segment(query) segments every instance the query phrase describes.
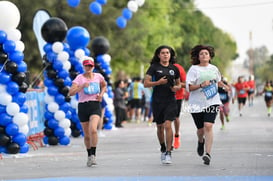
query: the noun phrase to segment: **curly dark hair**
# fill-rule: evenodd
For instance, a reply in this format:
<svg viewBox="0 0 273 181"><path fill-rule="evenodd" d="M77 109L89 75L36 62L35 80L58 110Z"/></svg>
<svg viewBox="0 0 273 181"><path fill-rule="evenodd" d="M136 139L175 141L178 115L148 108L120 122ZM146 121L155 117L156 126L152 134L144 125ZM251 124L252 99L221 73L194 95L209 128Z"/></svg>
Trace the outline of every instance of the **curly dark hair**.
<svg viewBox="0 0 273 181"><path fill-rule="evenodd" d="M175 59L176 57L174 49L169 46L165 45L162 45L160 46L155 50L154 55L150 63L150 64L159 63L160 61L159 57L157 56L160 54L161 50L166 48L167 49L170 51L170 56L171 54L170 58L170 62L171 64L175 63Z"/></svg>
<svg viewBox="0 0 273 181"><path fill-rule="evenodd" d="M215 56L214 49L212 46L206 45L196 45L196 46L192 48L190 53L191 55L192 62L190 62L194 65L196 65L200 64L199 55L200 51L205 49L208 50L208 51L210 55L211 59ZM211 63L210 60L209 63Z"/></svg>

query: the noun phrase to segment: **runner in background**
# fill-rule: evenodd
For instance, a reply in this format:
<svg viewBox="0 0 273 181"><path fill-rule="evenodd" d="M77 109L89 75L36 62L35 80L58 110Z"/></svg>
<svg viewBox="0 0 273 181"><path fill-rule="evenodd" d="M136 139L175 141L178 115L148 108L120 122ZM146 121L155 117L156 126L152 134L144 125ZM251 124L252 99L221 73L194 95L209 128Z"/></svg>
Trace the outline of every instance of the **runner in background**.
<svg viewBox="0 0 273 181"><path fill-rule="evenodd" d="M264 92L264 99L266 104L267 110L267 114L269 118L271 115L272 110L273 94L273 86L272 86L270 81L266 81L263 91L259 94L263 94Z"/></svg>
<svg viewBox="0 0 273 181"><path fill-rule="evenodd" d="M174 143L173 145L174 149L178 149L179 148L181 143L180 133L180 117L181 107L184 99L185 89L183 87L185 87L186 75L186 73L184 69L180 64L177 63L173 64L177 67L180 73L180 80L182 84L182 87L180 90L176 91L175 98L176 96L177 108L177 113L176 118L174 122L174 126L175 130L174 135Z"/></svg>
<svg viewBox="0 0 273 181"><path fill-rule="evenodd" d="M248 93L247 92L249 88L248 89L248 85L246 81L245 81L243 76L239 76L237 82L234 86L236 90L236 92L238 104L239 115L242 116L242 110L245 105L247 97L248 97Z"/></svg>
<svg viewBox="0 0 273 181"><path fill-rule="evenodd" d="M218 92L220 96L220 99L222 103L219 108L220 108L220 114L221 126L221 130L224 130L225 128L225 119L226 117L226 122L229 122L230 120L229 114L230 110L229 106L231 91L231 86L228 84L227 79L228 78L222 77L222 82L226 85L230 87L228 90L227 90L222 87L218 87Z"/></svg>
<svg viewBox="0 0 273 181"><path fill-rule="evenodd" d="M256 84L254 79L254 75L250 75L249 78L249 80L247 82L249 88L248 93L248 100L249 106L253 106L253 102L255 94Z"/></svg>

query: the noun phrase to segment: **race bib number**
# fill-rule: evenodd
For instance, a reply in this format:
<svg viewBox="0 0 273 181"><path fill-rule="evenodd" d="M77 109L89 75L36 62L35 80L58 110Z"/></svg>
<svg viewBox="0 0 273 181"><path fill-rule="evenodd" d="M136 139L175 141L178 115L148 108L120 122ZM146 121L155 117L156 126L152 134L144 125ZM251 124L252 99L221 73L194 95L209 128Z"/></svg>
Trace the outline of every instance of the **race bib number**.
<svg viewBox="0 0 273 181"><path fill-rule="evenodd" d="M99 83L95 82L91 82L88 87L85 87L84 89L84 93L89 95L94 94L99 94L100 92L100 88Z"/></svg>
<svg viewBox="0 0 273 181"><path fill-rule="evenodd" d="M207 99L209 99L215 96L218 92L217 88L216 83L212 83L214 84L210 84L209 86L202 88L202 90L204 93Z"/></svg>

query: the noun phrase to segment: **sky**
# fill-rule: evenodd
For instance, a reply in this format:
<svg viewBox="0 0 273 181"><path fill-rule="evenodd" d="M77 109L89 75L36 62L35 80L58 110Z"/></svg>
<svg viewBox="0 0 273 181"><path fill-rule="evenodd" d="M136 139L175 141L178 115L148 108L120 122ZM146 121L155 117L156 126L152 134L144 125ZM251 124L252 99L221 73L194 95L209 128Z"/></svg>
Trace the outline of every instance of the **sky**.
<svg viewBox="0 0 273 181"><path fill-rule="evenodd" d="M266 46L269 51L270 55L273 54L273 0L195 0L196 7L200 10L213 21L214 25L230 35L236 41L237 45L237 51L240 56L236 61L243 62L247 58L246 51L250 48L257 48L262 46Z"/></svg>

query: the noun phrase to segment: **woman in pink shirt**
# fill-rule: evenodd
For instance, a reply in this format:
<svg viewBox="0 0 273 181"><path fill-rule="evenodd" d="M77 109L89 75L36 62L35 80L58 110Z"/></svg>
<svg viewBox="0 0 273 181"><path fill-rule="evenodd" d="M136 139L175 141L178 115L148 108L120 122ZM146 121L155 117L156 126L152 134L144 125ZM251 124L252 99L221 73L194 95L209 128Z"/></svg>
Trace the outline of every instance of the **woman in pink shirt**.
<svg viewBox="0 0 273 181"><path fill-rule="evenodd" d="M73 81L69 93L72 96L78 93L79 98L78 103L78 115L80 120L84 135L84 141L87 151L88 155L87 166L90 167L93 165L96 165L96 149L98 140L97 131L98 124L100 120L101 116L101 103L104 92L105 93L107 85L103 76L99 73L93 73L94 66L94 62L93 58L89 57L84 57L82 62L84 67L84 73L77 76Z"/></svg>

